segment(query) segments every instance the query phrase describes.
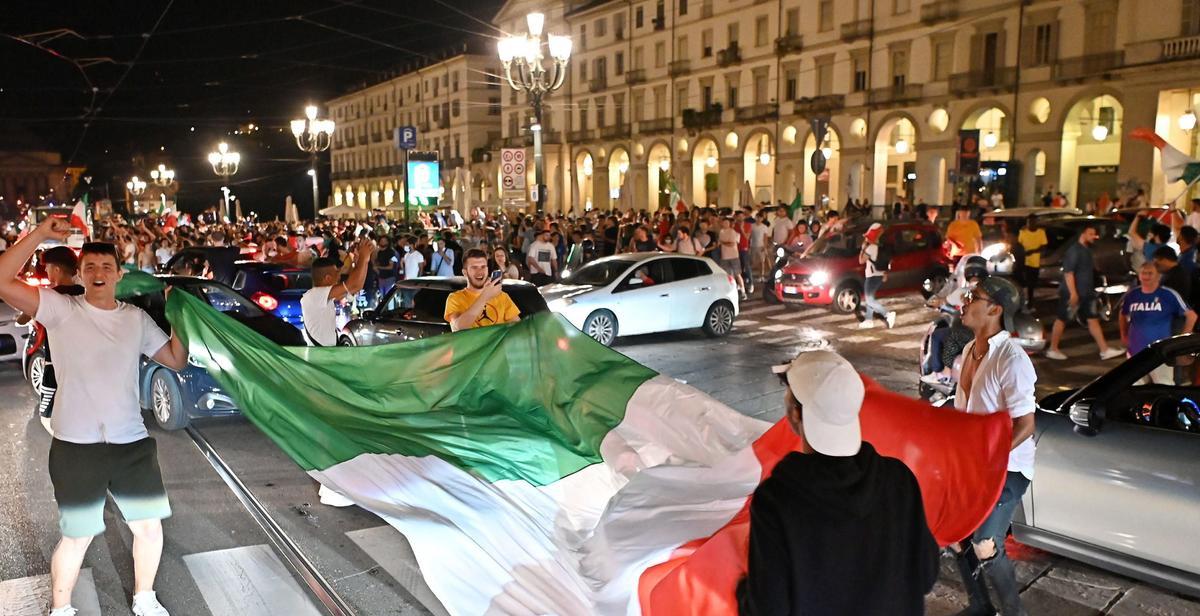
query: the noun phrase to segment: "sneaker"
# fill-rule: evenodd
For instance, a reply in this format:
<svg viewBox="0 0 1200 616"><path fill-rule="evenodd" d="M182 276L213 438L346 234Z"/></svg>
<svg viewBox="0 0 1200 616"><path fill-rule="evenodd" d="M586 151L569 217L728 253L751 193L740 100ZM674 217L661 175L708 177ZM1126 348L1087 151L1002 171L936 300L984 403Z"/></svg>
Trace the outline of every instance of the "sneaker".
<svg viewBox="0 0 1200 616"><path fill-rule="evenodd" d="M888 313L885 317L886 322L889 329L894 327L897 317L896 312L893 311Z"/></svg>
<svg viewBox="0 0 1200 616"><path fill-rule="evenodd" d="M77 609L71 606L66 606L64 607L56 608L49 610L49 616L74 616L78 613Z"/></svg>
<svg viewBox="0 0 1200 616"><path fill-rule="evenodd" d="M1119 347L1110 347L1105 351L1101 352L1099 356L1102 361L1124 356L1126 353L1126 349Z"/></svg>
<svg viewBox="0 0 1200 616"><path fill-rule="evenodd" d="M875 323L873 319L869 319L863 321L859 323L858 328L861 329L871 329L875 327Z"/></svg>
<svg viewBox="0 0 1200 616"><path fill-rule="evenodd" d="M748 297L747 292L741 290L740 295L740 300L743 301L747 301Z"/></svg>
<svg viewBox="0 0 1200 616"><path fill-rule="evenodd" d="M931 385L943 385L947 386L953 384L953 380L950 376L940 373L930 373L920 377L921 382Z"/></svg>
<svg viewBox="0 0 1200 616"><path fill-rule="evenodd" d="M1067 356L1059 350L1050 349L1045 352L1045 356L1049 359L1058 360L1066 360Z"/></svg>
<svg viewBox="0 0 1200 616"><path fill-rule="evenodd" d="M132 612L135 616L169 616L169 612L158 602L155 591L145 591L134 595L133 599Z"/></svg>

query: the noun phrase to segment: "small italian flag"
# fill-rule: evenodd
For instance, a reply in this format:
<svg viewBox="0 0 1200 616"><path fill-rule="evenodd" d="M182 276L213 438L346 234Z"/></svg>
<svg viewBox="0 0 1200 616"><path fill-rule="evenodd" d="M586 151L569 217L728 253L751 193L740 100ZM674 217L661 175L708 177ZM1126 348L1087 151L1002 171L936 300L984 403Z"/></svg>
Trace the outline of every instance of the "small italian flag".
<svg viewBox="0 0 1200 616"><path fill-rule="evenodd" d="M669 199L670 207L678 213L687 212L689 208L686 201L681 194L673 178L668 177L667 186L670 192Z"/></svg>
<svg viewBox="0 0 1200 616"><path fill-rule="evenodd" d="M735 614L735 585L746 569L749 497L779 459L801 445L789 426L748 418L691 387L657 373L594 341L554 314L538 314L519 322L385 346L281 348L185 293L173 293L167 315L196 360L231 394L247 417L317 481L380 517L408 538L427 583L451 614L666 615ZM1011 424L1006 413L984 416L937 409L869 385L862 432L882 454L902 458L919 477L930 528L943 544L965 537L982 522L999 496L1006 470Z"/></svg>
<svg viewBox="0 0 1200 616"><path fill-rule="evenodd" d="M87 217L86 210L88 203L88 198L85 193L75 204L70 214L69 223L74 227L81 229L85 236L90 236L90 230L87 224Z"/></svg>
<svg viewBox="0 0 1200 616"><path fill-rule="evenodd" d="M1183 181L1190 187L1200 179L1200 162L1194 159L1171 145L1163 138L1147 127L1140 127L1130 131L1130 138L1147 142L1160 150L1161 160L1161 168L1168 183Z"/></svg>

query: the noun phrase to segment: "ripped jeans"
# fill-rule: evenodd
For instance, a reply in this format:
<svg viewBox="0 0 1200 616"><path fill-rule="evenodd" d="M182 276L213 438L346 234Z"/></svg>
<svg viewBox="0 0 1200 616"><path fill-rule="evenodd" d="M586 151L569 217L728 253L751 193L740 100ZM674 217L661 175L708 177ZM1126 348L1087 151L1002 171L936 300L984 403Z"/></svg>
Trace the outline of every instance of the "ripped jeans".
<svg viewBox="0 0 1200 616"><path fill-rule="evenodd" d="M997 610L992 606L984 576L991 583L997 593L1001 616L1022 616L1026 614L1021 604L1014 565L1005 552L1005 540L1016 509L1031 481L1019 472L1009 471L1000 498L992 512L958 554L956 559L969 600L968 614L993 614ZM984 553L980 555L976 553L977 548ZM986 551L991 551L994 555L988 556Z"/></svg>

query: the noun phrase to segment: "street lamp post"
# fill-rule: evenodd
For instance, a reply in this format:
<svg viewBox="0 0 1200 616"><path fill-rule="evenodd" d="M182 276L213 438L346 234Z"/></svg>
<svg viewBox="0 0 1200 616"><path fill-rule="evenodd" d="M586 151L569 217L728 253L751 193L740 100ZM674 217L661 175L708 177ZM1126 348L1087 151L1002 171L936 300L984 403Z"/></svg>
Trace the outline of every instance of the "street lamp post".
<svg viewBox="0 0 1200 616"><path fill-rule="evenodd" d="M503 65L508 83L514 90L527 92L534 114L534 120L531 128L534 138L535 184L537 188L536 208L539 213L543 211L545 202L544 165L542 152L543 98L549 93L560 88L563 84L567 73L566 69L572 50L572 42L569 36L547 35L546 45L554 63L547 69L543 64L544 57L542 36L545 18L544 14L536 12L527 15L528 34L523 36L506 36L498 42L498 53Z"/></svg>
<svg viewBox="0 0 1200 616"><path fill-rule="evenodd" d="M159 164L157 168L149 172L153 183L160 188L160 193L162 205L162 211L166 211L166 189L174 182L175 174L175 170L166 168L164 164Z"/></svg>
<svg viewBox="0 0 1200 616"><path fill-rule="evenodd" d="M208 160L212 167L215 174L222 177L223 183L221 189L224 197L223 218L227 219L229 215L230 201L230 192L228 187L229 177L237 173L240 162L240 154L234 151L230 151L226 142L220 142L217 151L209 153Z"/></svg>
<svg viewBox="0 0 1200 616"><path fill-rule="evenodd" d="M315 219L319 210L319 199L317 175L317 157L318 153L329 149L333 132L335 128L335 121L317 118L318 108L314 105L307 105L305 109L305 118L292 120L290 124L292 133L299 148L310 155L311 166L308 173L312 179L313 209L313 218Z"/></svg>
<svg viewBox="0 0 1200 616"><path fill-rule="evenodd" d="M126 184L127 189L133 198L133 202L130 208L130 214L132 215L137 213L137 198L143 194L147 186L146 182L142 181L135 175Z"/></svg>

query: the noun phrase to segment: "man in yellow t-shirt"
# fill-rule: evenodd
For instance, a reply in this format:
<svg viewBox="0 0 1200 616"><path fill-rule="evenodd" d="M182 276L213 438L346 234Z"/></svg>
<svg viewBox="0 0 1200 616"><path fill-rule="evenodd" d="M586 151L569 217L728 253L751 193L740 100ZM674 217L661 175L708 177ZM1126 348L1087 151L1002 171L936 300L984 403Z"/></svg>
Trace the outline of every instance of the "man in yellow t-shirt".
<svg viewBox="0 0 1200 616"><path fill-rule="evenodd" d="M502 277L494 278L489 274L487 253L478 249L471 249L464 255L463 272L467 280L467 287L449 295L446 302L444 318L450 325L452 331L456 331L516 321L520 318L520 311L507 293L502 290Z"/></svg>
<svg viewBox="0 0 1200 616"><path fill-rule="evenodd" d="M970 254L976 254L982 251L982 233L978 224L970 218L970 211L968 207L960 207L955 214L955 220L948 225L946 233L947 239L953 242L955 246L951 251L952 257Z"/></svg>
<svg viewBox="0 0 1200 616"><path fill-rule="evenodd" d="M1036 217L1028 216L1024 227L1019 232L1018 241L1023 248L1025 253L1024 264L1020 278L1026 293L1026 305L1032 305L1034 291L1039 281L1041 252L1048 242L1046 233L1044 229L1039 228Z"/></svg>

